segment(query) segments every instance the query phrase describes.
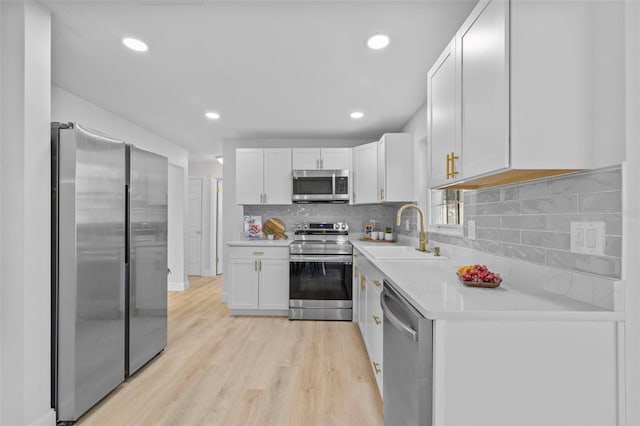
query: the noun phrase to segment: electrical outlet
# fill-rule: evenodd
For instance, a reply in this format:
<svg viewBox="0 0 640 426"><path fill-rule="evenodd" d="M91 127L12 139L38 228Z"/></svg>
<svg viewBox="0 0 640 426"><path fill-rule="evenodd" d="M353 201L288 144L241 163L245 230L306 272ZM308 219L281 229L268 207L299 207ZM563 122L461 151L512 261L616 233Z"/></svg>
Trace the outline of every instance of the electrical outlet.
<svg viewBox="0 0 640 426"><path fill-rule="evenodd" d="M476 238L476 225L475 220L469 220L468 223L468 236L467 234L468 239L473 240L477 239Z"/></svg>
<svg viewBox="0 0 640 426"><path fill-rule="evenodd" d="M604 255L605 237L605 222L575 222L571 221L571 251L577 253L600 255Z"/></svg>
<svg viewBox="0 0 640 426"><path fill-rule="evenodd" d="M405 227L408 232L410 229L410 223L409 219L406 219L405 222Z"/></svg>

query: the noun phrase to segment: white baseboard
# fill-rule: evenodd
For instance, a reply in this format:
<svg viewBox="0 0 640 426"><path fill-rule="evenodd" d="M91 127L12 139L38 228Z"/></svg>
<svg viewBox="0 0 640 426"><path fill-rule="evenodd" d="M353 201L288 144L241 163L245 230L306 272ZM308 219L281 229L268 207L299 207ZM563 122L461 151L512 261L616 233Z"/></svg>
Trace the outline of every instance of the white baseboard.
<svg viewBox="0 0 640 426"><path fill-rule="evenodd" d="M270 310L254 309L230 309L231 315L241 316L245 315L250 316L288 316L289 312L288 309L282 310L276 310L268 309Z"/></svg>
<svg viewBox="0 0 640 426"><path fill-rule="evenodd" d="M29 425L30 426L55 426L56 424L56 414L54 410L53 409L49 409L48 411Z"/></svg>
<svg viewBox="0 0 640 426"><path fill-rule="evenodd" d="M168 282L168 291L184 291L188 289L189 287L189 282L187 281L185 282Z"/></svg>
<svg viewBox="0 0 640 426"><path fill-rule="evenodd" d="M202 270L202 272L201 276L208 277L214 277L216 276L215 272L214 272L210 270Z"/></svg>

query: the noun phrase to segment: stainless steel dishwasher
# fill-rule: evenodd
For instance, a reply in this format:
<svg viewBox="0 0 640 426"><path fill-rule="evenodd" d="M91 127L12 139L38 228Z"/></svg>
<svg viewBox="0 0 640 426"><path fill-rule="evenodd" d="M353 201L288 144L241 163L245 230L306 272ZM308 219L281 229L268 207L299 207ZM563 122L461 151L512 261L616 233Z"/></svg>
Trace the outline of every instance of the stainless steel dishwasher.
<svg viewBox="0 0 640 426"><path fill-rule="evenodd" d="M383 396L384 424L393 426L410 425L432 425L433 361L433 321L424 317L395 289L392 283L385 279L380 299L383 315Z"/></svg>

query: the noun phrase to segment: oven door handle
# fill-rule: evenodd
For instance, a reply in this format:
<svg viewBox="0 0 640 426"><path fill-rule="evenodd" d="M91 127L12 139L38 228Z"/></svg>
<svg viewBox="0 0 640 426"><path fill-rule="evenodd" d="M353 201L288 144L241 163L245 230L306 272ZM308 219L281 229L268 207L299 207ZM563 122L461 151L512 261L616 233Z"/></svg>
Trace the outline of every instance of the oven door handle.
<svg viewBox="0 0 640 426"><path fill-rule="evenodd" d="M352 255L290 255L289 259L291 263L312 262L339 263L352 264Z"/></svg>

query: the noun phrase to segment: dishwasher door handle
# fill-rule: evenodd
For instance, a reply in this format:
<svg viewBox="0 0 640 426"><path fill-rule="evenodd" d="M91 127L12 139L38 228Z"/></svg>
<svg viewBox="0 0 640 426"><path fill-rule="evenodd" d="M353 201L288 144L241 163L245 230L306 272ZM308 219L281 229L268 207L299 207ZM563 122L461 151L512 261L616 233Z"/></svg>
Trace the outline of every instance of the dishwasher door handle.
<svg viewBox="0 0 640 426"><path fill-rule="evenodd" d="M385 301L385 297L387 296L387 291L383 290L380 296L380 302L382 309L384 317L388 319L393 326L400 330L405 332L411 336L414 342L418 342L418 336L417 332L408 325L403 322L390 310Z"/></svg>

